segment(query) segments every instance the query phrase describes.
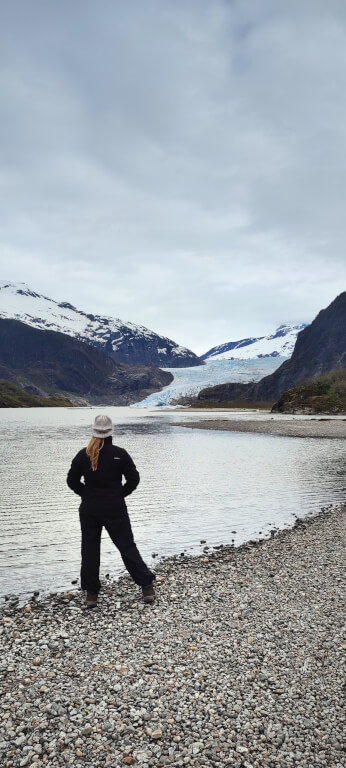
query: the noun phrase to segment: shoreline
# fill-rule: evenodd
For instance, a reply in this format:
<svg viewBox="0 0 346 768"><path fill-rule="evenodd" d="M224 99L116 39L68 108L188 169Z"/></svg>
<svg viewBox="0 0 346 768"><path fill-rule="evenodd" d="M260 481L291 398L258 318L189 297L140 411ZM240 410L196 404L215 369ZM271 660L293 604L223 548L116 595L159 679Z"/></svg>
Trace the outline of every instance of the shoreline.
<svg viewBox="0 0 346 768"><path fill-rule="evenodd" d="M257 538L253 538L238 544L223 544L209 545L207 540L200 539L200 552L190 552L186 549L180 553L170 554L159 556L155 563L150 564L152 569L160 579L161 571L189 564L197 569L213 558L217 560L230 556L235 556L245 550L259 548L268 542L289 535L301 525L305 526L324 515L336 512L345 507L346 513L346 504L336 502L322 508L316 513L309 512L307 516L301 518L295 515L295 521L292 525L279 529L274 523L267 534ZM11 592L0 595L0 625L3 612L15 612L22 611L27 607L32 608L50 606L52 602L59 605L68 604L72 601L78 601L83 609L83 593L79 585L79 578L78 587L73 581L66 589L52 590L33 590L19 593ZM100 592L100 596L123 587L130 587L139 590L130 578L127 572L117 576L108 575L102 579L102 574L100 574L102 585Z"/></svg>
<svg viewBox="0 0 346 768"><path fill-rule="evenodd" d="M305 517L301 518L296 516L295 522L290 526L278 529L274 523L267 535L250 539L240 544L225 544L209 545L207 540L200 540L201 551L188 553L187 549L180 553L164 555L157 560L151 567L160 579L161 571L189 564L197 569L213 558L217 560L229 559L246 550L259 548L268 542L288 535L301 526L306 526L326 514L336 513L341 509L346 509L346 504L334 503L320 509L316 514L310 513ZM30 591L22 593L7 593L0 596L0 625L3 611L12 612L22 611L27 607L32 608L50 606L52 602L61 606L77 600L84 607L81 586L76 586L76 582L71 582L68 588L55 591ZM132 582L126 572L118 576L110 576L103 580L100 595L110 593L120 587L124 586L139 590Z"/></svg>
<svg viewBox="0 0 346 768"><path fill-rule="evenodd" d="M51 768L69 765L81 768L128 765L145 768L221 765L293 768L297 766L341 768L343 759L341 698L343 636L343 585L340 569L345 562L344 548L346 505L326 509L279 532L271 538L212 550L205 555L163 558L157 566L157 602L151 607L140 602L139 589L126 576L104 586L97 610L81 610L82 598L78 592L42 599L17 608L5 604L0 613L0 623L4 652L0 660L1 705L4 716L0 742L2 767Z"/></svg>
<svg viewBox="0 0 346 768"><path fill-rule="evenodd" d="M289 419L281 420L273 418L264 420L244 419L204 419L199 421L179 422L169 422L170 426L177 426L186 428L251 433L263 434L290 437L343 439L346 438L346 418L335 419L329 419L328 417L312 419Z"/></svg>

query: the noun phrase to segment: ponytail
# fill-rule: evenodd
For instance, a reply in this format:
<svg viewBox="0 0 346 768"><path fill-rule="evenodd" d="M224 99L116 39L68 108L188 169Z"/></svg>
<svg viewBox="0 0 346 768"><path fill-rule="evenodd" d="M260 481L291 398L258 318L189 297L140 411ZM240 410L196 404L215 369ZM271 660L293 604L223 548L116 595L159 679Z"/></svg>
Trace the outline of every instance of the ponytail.
<svg viewBox="0 0 346 768"><path fill-rule="evenodd" d="M104 445L104 439L96 437L92 437L87 446L86 451L87 454L90 459L92 470L96 471L98 466L99 454L102 449Z"/></svg>

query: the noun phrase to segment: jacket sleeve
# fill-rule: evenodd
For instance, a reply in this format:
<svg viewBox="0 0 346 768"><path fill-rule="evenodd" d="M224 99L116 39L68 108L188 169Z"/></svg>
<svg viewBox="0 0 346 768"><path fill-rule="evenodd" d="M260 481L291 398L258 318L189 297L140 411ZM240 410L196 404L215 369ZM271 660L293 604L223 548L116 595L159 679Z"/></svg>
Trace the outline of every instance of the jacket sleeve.
<svg viewBox="0 0 346 768"><path fill-rule="evenodd" d="M126 481L122 488L124 496L125 497L131 494L139 484L140 478L139 474L133 461L130 455L126 452L124 452L123 462L123 466L122 470Z"/></svg>
<svg viewBox="0 0 346 768"><path fill-rule="evenodd" d="M72 461L67 477L67 484L71 490L73 490L77 495L82 496L85 489L85 485L81 482L82 470L81 464L79 460L79 455L77 455Z"/></svg>

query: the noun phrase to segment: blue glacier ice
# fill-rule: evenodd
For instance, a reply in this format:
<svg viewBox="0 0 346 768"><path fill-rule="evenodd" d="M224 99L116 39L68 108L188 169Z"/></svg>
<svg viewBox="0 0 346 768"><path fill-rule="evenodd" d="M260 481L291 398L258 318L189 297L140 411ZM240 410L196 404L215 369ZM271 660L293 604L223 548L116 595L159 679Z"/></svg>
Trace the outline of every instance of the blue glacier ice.
<svg viewBox="0 0 346 768"><path fill-rule="evenodd" d="M174 380L161 391L153 393L140 402L136 403L131 407L146 408L168 406L182 396L195 396L202 388L228 382L255 382L270 374L279 367L286 358L281 357L240 360L208 360L204 366L185 368L167 368L174 376Z"/></svg>

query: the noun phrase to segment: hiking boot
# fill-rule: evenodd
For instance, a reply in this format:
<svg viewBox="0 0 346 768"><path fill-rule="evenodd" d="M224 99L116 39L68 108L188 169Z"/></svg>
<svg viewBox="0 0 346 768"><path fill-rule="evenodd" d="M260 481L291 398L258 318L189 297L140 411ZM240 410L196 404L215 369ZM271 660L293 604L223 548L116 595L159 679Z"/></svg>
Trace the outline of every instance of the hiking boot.
<svg viewBox="0 0 346 768"><path fill-rule="evenodd" d="M93 608L97 606L97 601L98 595L94 593L87 592L86 596L86 600L85 604L87 608Z"/></svg>
<svg viewBox="0 0 346 768"><path fill-rule="evenodd" d="M142 593L143 599L145 603L153 603L155 600L155 590L153 584L149 585L151 586L146 587L142 587Z"/></svg>

